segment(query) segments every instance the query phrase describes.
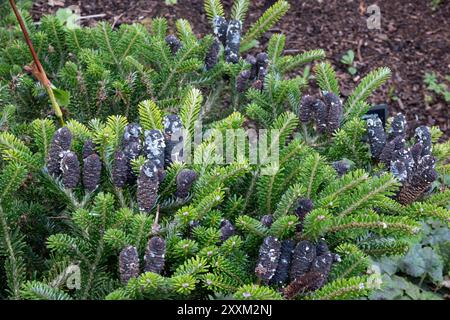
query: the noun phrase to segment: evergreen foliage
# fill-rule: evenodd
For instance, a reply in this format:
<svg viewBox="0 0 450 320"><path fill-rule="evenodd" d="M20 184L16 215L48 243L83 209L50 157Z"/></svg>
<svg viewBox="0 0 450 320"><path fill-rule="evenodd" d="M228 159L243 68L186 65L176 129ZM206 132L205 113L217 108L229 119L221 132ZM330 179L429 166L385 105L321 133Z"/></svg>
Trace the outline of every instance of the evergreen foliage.
<svg viewBox="0 0 450 320"><path fill-rule="evenodd" d="M290 75L301 66L325 58L324 50L314 50L295 55L283 55L286 37L275 33L269 41L267 53L240 56L257 45L257 39L288 11L288 1L279 0L252 25L242 29L251 1L235 0L228 21L221 0L205 0L205 10L214 32L198 40L187 20L177 20L172 34L165 18L153 18L150 30L138 24L113 27L104 21L91 28L69 29L52 16L45 16L37 27L23 8L22 12L35 45L54 85L70 93L65 127L59 128L48 110L48 101L37 81L20 70L31 60L17 29L7 27L15 22L7 7L0 7L6 19L0 24L0 157L0 279L0 297L6 299L218 299L223 296L241 299L354 299L368 296L381 285L379 275L370 273L371 257L403 255L416 242L422 220L433 218L448 226L450 216L448 184L450 143L439 143L439 129L419 127L415 139L407 141L399 115L377 132L384 137L381 152L392 146L406 166L410 161L410 179L402 179L397 160L374 155L373 123L363 117L371 106L366 99L391 75L388 68L378 68L364 77L346 101L341 101L339 83L330 62L316 64L315 77L320 93L315 97L302 95L308 83L304 77ZM261 153L255 163L248 141L242 150L233 150L234 160L226 163L218 156L235 142L221 137L231 130L272 129L275 135L261 135L269 147L278 147L278 162L265 162ZM177 142L188 142L200 132L205 137L198 145L184 145L181 153ZM415 196L410 202L402 201L406 189ZM395 136L403 137L401 148L396 149ZM427 173L427 181L419 180L420 173ZM239 41L230 36L239 31ZM237 61L228 59L236 52Z"/></svg>

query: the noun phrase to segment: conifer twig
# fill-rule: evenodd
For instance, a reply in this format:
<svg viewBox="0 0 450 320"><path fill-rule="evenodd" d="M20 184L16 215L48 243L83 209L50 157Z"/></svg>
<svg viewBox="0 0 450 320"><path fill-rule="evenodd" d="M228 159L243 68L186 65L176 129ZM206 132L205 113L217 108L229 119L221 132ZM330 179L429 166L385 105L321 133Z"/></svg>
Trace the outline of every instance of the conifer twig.
<svg viewBox="0 0 450 320"><path fill-rule="evenodd" d="M46 90L50 100L53 110L62 127L64 125L64 121L61 109L59 105L56 100L53 90L52 85L47 76L43 67L40 62L32 43L25 25L23 19L20 14L15 4L14 0L9 0L10 5L13 10L18 21L26 42L29 48L31 54L33 58L33 64L28 68L31 72L44 87Z"/></svg>

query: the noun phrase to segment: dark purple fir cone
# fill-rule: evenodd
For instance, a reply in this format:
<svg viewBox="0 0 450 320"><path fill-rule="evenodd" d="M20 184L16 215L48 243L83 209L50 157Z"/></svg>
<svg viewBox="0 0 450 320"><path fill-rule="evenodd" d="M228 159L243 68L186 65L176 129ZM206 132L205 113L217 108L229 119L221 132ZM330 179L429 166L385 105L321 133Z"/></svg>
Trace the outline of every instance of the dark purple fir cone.
<svg viewBox="0 0 450 320"><path fill-rule="evenodd" d="M434 181L439 177L435 169L436 160L433 156L425 155L419 162L414 172L409 180L405 183L403 185L396 197L397 201L403 205L407 205L412 203L422 196L429 188Z"/></svg>
<svg viewBox="0 0 450 320"><path fill-rule="evenodd" d="M394 153L394 157L391 162L391 164L395 161L401 161L405 167L407 172L408 176L411 176L414 170L415 170L416 164L414 160L411 152L410 149L400 149Z"/></svg>
<svg viewBox="0 0 450 320"><path fill-rule="evenodd" d="M264 81L268 71L267 69L269 64L269 61L268 54L264 52L260 52L256 57L257 77L258 80Z"/></svg>
<svg viewBox="0 0 450 320"><path fill-rule="evenodd" d="M245 70L240 73L239 74L236 79L236 88L237 92L242 93L246 91L248 87L251 74L251 71L249 70Z"/></svg>
<svg viewBox="0 0 450 320"><path fill-rule="evenodd" d="M172 54L175 55L180 49L182 45L181 42L175 35L171 34L172 35L168 35L165 39L165 43L166 42L170 49Z"/></svg>
<svg viewBox="0 0 450 320"><path fill-rule="evenodd" d="M397 137L400 137L405 138L407 129L407 122L405 117L402 113L398 113L393 119L389 130L389 140L391 140Z"/></svg>
<svg viewBox="0 0 450 320"><path fill-rule="evenodd" d="M62 174L62 180L64 187L68 189L72 189L77 186L80 179L80 164L76 154L70 151L66 151L62 157L60 169Z"/></svg>
<svg viewBox="0 0 450 320"><path fill-rule="evenodd" d="M72 135L70 131L66 126L57 130L53 136L47 157L46 163L47 169L49 174L53 176L59 176L61 173L61 161L64 155L64 151L69 151L72 141Z"/></svg>
<svg viewBox="0 0 450 320"><path fill-rule="evenodd" d="M327 126L326 128L327 132L331 134L340 128L340 126L343 114L343 108L342 103L339 97L335 94L331 92L324 92L324 101L327 106L328 117L327 118Z"/></svg>
<svg viewBox="0 0 450 320"><path fill-rule="evenodd" d="M258 69L256 57L252 55L247 55L245 61L251 65L250 74L250 78L251 80L255 80L257 77L258 73Z"/></svg>
<svg viewBox="0 0 450 320"><path fill-rule="evenodd" d="M195 171L190 169L182 169L178 174L176 178L176 195L177 197L182 199L186 198L189 194L190 191L193 184L197 178L197 175Z"/></svg>
<svg viewBox="0 0 450 320"><path fill-rule="evenodd" d="M112 170L112 181L115 187L119 188L123 188L125 185L127 183L131 168L130 167L130 163L128 159L125 155L121 150L119 150L115 152Z"/></svg>
<svg viewBox="0 0 450 320"><path fill-rule="evenodd" d="M316 101L317 100L313 97L309 95L306 95L302 97L302 98L299 110L299 118L302 123L307 123L311 121L314 113L314 105Z"/></svg>
<svg viewBox="0 0 450 320"><path fill-rule="evenodd" d="M87 191L92 192L96 189L100 182L101 173L102 165L100 158L97 153L94 153L83 159L83 186Z"/></svg>
<svg viewBox="0 0 450 320"><path fill-rule="evenodd" d="M225 51L225 58L226 62L236 64L239 60L239 56L241 37L242 23L238 20L233 20L229 22L227 31Z"/></svg>
<svg viewBox="0 0 450 320"><path fill-rule="evenodd" d="M386 144L386 137L383 125L381 119L376 115L371 115L367 120L367 130L369 142L370 150L373 158L378 158L383 150Z"/></svg>
<svg viewBox="0 0 450 320"><path fill-rule="evenodd" d="M350 170L351 166L352 165L348 162L350 161L343 160L339 160L332 163L332 167L334 168L338 175L342 177L344 175Z"/></svg>
<svg viewBox="0 0 450 320"><path fill-rule="evenodd" d="M264 52L261 52L257 54L256 58L256 62L258 69L258 71L262 69L267 69L267 68L269 64L269 59L268 54Z"/></svg>
<svg viewBox="0 0 450 320"><path fill-rule="evenodd" d="M140 137L142 132L142 129L140 125L135 123L131 123L126 126L124 132L122 142L122 149L125 156L130 160L134 160L140 155L142 150L142 146Z"/></svg>
<svg viewBox="0 0 450 320"><path fill-rule="evenodd" d="M386 166L389 167L392 161L396 160L397 155L400 150L404 150L405 146L405 141L404 137L400 136L397 136L392 140L386 143L384 147L378 157L378 160Z"/></svg>
<svg viewBox="0 0 450 320"><path fill-rule="evenodd" d="M179 116L172 114L164 116L163 121L165 141L166 146L165 151L165 165L167 166L171 164L175 160L180 161L183 157L183 125L181 120Z"/></svg>
<svg viewBox="0 0 450 320"><path fill-rule="evenodd" d="M236 230L232 223L228 220L223 220L220 225L220 234L221 234L220 239L223 243L225 241L235 234Z"/></svg>
<svg viewBox="0 0 450 320"><path fill-rule="evenodd" d="M144 257L145 264L144 269L145 272L151 272L159 274L163 271L165 265L166 243L164 239L160 237L156 236L151 238L148 242Z"/></svg>
<svg viewBox="0 0 450 320"><path fill-rule="evenodd" d="M220 42L218 39L214 39L214 40L207 53L205 57L205 66L206 70L211 70L217 64L220 50Z"/></svg>
<svg viewBox="0 0 450 320"><path fill-rule="evenodd" d="M422 146L422 151L421 155L422 157L433 154L432 153L432 138L430 128L426 126L421 126L415 129L415 136L416 142L421 144Z"/></svg>
<svg viewBox="0 0 450 320"><path fill-rule="evenodd" d="M307 273L303 274L292 281L284 291L285 297L292 300L296 295L317 290L324 286L327 281L328 275L333 261L333 257L330 253L320 256L316 257L311 265L311 269Z"/></svg>
<svg viewBox="0 0 450 320"><path fill-rule="evenodd" d="M83 159L87 158L88 157L93 154L96 154L96 147L94 143L91 139L87 139L84 143L83 145L82 154Z"/></svg>
<svg viewBox="0 0 450 320"><path fill-rule="evenodd" d="M153 207L156 201L158 195L159 179L158 169L156 165L151 161L147 160L141 169L137 181L137 201L139 206L139 210L144 212L149 213Z"/></svg>
<svg viewBox="0 0 450 320"><path fill-rule="evenodd" d="M310 269L296 278L287 286L283 292L286 299L293 299L295 296L320 289L322 287L326 284L330 270L332 265L334 261L339 261L339 257L330 253L331 252L327 252L322 254L315 257L310 265Z"/></svg>
<svg viewBox="0 0 450 320"><path fill-rule="evenodd" d="M261 224L267 228L270 228L272 225L274 221L273 215L269 214L265 215L260 219Z"/></svg>
<svg viewBox="0 0 450 320"><path fill-rule="evenodd" d="M283 240L281 244L280 256L279 259L276 271L273 277L271 278L270 283L277 286L284 286L287 282L289 277L289 273L292 257L293 252L295 245L295 241L287 239L289 240Z"/></svg>
<svg viewBox="0 0 450 320"><path fill-rule="evenodd" d="M62 127L56 131L53 137L51 144L58 145L61 149L66 150L70 149L72 141L72 134L68 128L66 127Z"/></svg>
<svg viewBox="0 0 450 320"><path fill-rule="evenodd" d="M255 272L259 279L265 284L267 284L275 274L277 268L278 262L281 252L281 242L276 238L272 236L269 236L264 239L259 251L259 258L255 270Z"/></svg>
<svg viewBox="0 0 450 320"><path fill-rule="evenodd" d="M326 131L328 123L328 109L324 102L317 98L313 106L314 110L314 114L316 122L317 132L322 133Z"/></svg>
<svg viewBox="0 0 450 320"><path fill-rule="evenodd" d="M295 209L295 213L299 219L299 222L297 226L297 232L301 232L303 229L303 222L307 214L311 212L313 210L314 206L314 205L311 199L305 198L299 198L297 204L297 208Z"/></svg>
<svg viewBox="0 0 450 320"><path fill-rule="evenodd" d="M164 136L160 130L146 130L144 133L144 143L143 152L147 159L152 161L159 169L163 169L164 165L164 161L165 149L166 145Z"/></svg>
<svg viewBox="0 0 450 320"><path fill-rule="evenodd" d="M314 290L316 290L322 287L326 282L332 265L334 261L334 255L329 252L316 257L311 266L311 268L309 272L316 272L320 273L323 277L319 277L318 281L316 281Z"/></svg>
<svg viewBox="0 0 450 320"><path fill-rule="evenodd" d="M330 252L327 242L323 239L319 239L317 243L316 244L316 255L319 256L326 254Z"/></svg>
<svg viewBox="0 0 450 320"><path fill-rule="evenodd" d="M139 257L137 249L133 246L127 246L123 249L122 249L119 255L119 269L121 282L126 285L130 279L138 277L140 272L139 269L140 262L139 261Z"/></svg>
<svg viewBox="0 0 450 320"><path fill-rule="evenodd" d="M290 273L290 277L291 281L292 281L299 277L308 272L310 268L312 263L316 257L316 247L310 242L305 240L298 243L293 252L291 267Z"/></svg>
<svg viewBox="0 0 450 320"><path fill-rule="evenodd" d="M314 271L323 273L327 278L329 272L331 268L331 266L334 260L333 256L330 252L326 252L320 255L317 255L311 265L310 271Z"/></svg>
<svg viewBox="0 0 450 320"><path fill-rule="evenodd" d="M417 165L422 157L423 146L422 143L419 142L415 144L410 148L411 155L416 165Z"/></svg>
<svg viewBox="0 0 450 320"><path fill-rule="evenodd" d="M214 34L219 41L221 42L223 46L226 46L227 36L228 27L228 23L226 19L225 18L220 16L217 16L213 18L213 30Z"/></svg>
<svg viewBox="0 0 450 320"><path fill-rule="evenodd" d="M408 177L408 172L407 167L403 161L399 160L396 160L391 162L390 171L393 175L395 177L402 183L407 181Z"/></svg>

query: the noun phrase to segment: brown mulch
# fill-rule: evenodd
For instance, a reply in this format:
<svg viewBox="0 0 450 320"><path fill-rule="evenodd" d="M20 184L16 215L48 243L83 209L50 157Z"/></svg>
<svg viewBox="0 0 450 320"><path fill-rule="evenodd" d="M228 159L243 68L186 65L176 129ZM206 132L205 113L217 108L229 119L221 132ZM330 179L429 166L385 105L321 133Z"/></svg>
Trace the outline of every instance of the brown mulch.
<svg viewBox="0 0 450 320"><path fill-rule="evenodd" d="M450 137L450 106L442 98L434 97L432 102L426 101L425 95L430 95L423 82L423 77L426 72L436 72L441 80L450 73L450 0L445 0L437 10L433 11L430 7L428 0L377 0L290 0L291 8L289 12L275 28L265 36L265 43L272 32L284 32L287 36L287 49L303 51L320 48L325 49L329 60L336 66L343 94L347 96L361 77L376 67L389 66L393 72L393 78L371 98L373 103L386 102L390 107L391 115L402 111L413 123L412 128L420 124L437 125ZM203 0L179 0L176 6L166 6L163 0L132 1L120 0L93 0L89 1L73 0L35 1L32 13L36 20L44 13L55 12L60 6L79 5L82 16L104 13L107 19L116 25L138 21L147 22L151 17L162 16L169 18L172 27L176 18L184 18L190 21L196 33L200 35L211 32L203 7ZM375 2L381 8L381 30L368 30L367 25L367 17L366 8ZM351 48L356 54L357 75L352 77L346 72L346 68L340 61L343 54ZM259 17L267 5L275 0L257 0L252 2L249 18L244 28ZM222 0L228 13L233 0ZM90 19L83 22L88 25L95 24L98 20ZM48 2L57 3L52 7Z"/></svg>

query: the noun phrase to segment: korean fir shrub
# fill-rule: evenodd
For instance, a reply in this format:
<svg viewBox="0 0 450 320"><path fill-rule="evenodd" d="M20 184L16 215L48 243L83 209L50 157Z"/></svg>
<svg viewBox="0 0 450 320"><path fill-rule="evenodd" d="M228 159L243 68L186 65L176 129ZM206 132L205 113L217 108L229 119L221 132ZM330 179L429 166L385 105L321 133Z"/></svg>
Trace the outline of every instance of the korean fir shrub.
<svg viewBox="0 0 450 320"><path fill-rule="evenodd" d="M398 115L384 129L377 118L361 119L371 106L365 100L391 73L384 67L368 74L344 103L340 101L338 84L331 65L323 62L315 67L315 77L321 91L314 97L303 96L301 90L307 83L302 77L288 79L288 73L302 64L325 56L322 51L283 57L284 36L273 35L267 52L243 58L242 54L254 46L258 37L288 9L287 1L279 1L241 36L242 25L248 6L248 1L235 1L230 17L226 17L220 1L205 1L205 8L215 33L198 41L186 21L177 21L177 34L169 34L165 19L154 19L150 31L134 26L122 26L118 31L103 23L92 29L64 30L64 47L79 33L87 42L55 69L49 58L47 62L56 82L65 79L68 65L75 66L75 74L93 71L121 82L132 72L145 92L129 100L129 104L114 102L111 88L98 95L99 79L94 80L92 95L84 99L96 107L79 113L69 112L66 126L58 129L51 119L34 119L29 126L17 122L15 107L9 104L2 110L0 144L2 159L1 238L2 297L34 299L198 299L228 297L239 299L346 299L365 297L380 287L380 274L372 274L371 259L404 254L418 239L422 219L433 218L446 225L449 219L447 186L449 143L437 143L440 132L435 128L419 127L414 137L407 139L404 119ZM240 150L233 150L234 161L224 163L218 156L236 139L224 139L228 130L242 130L247 117L256 121L260 127L273 130L274 135L258 136L269 144L269 154L279 146L279 161L266 163L262 154L256 163L249 144ZM178 142L187 142L198 134L197 119L205 122L203 142L180 149ZM122 57L118 44L129 32L137 38L129 43L130 56ZM218 99L228 99L233 106L225 114L215 112L213 106ZM11 96L10 86L5 83L0 98L21 107ZM71 93L73 108L81 107L83 98L76 100L80 87L76 82ZM178 72L179 62L196 68ZM30 105L39 105L35 95L30 95ZM108 101L108 109L102 109L104 101Z"/></svg>

